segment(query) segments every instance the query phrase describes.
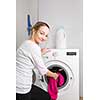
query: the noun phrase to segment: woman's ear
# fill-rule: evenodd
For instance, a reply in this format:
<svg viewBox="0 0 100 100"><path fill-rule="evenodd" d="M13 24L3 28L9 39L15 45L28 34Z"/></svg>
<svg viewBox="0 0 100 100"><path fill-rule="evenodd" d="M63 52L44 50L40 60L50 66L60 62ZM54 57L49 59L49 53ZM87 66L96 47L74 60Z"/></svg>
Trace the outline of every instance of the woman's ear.
<svg viewBox="0 0 100 100"><path fill-rule="evenodd" d="M34 36L35 32L36 32L35 29L32 29L31 34L31 36Z"/></svg>
<svg viewBox="0 0 100 100"><path fill-rule="evenodd" d="M32 29L33 32L35 32L35 29Z"/></svg>

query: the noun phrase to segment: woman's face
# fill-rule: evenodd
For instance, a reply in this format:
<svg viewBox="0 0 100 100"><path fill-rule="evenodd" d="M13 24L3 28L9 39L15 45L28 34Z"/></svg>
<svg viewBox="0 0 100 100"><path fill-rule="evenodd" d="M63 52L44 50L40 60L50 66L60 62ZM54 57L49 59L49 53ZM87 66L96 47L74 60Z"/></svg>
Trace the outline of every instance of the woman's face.
<svg viewBox="0 0 100 100"><path fill-rule="evenodd" d="M34 37L34 41L38 44L43 42L47 40L48 35L49 31L49 28L46 26L41 26L38 31L35 32Z"/></svg>

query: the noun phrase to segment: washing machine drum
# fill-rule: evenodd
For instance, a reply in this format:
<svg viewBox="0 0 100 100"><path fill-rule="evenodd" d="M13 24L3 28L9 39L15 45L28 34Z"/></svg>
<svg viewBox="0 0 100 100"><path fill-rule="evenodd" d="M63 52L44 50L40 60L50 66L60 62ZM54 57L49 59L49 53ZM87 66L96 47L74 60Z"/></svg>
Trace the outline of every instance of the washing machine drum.
<svg viewBox="0 0 100 100"><path fill-rule="evenodd" d="M69 66L65 63L61 61L55 60L51 60L53 61L50 61L46 63L46 67L53 72L58 72L64 77L64 81L63 85L59 86L58 87L59 92L62 92L65 93L63 92L70 88L74 80L74 76L72 71L70 67L71 66ZM45 76L44 75L42 80L44 81L40 82L44 90L46 90L48 86L49 77Z"/></svg>

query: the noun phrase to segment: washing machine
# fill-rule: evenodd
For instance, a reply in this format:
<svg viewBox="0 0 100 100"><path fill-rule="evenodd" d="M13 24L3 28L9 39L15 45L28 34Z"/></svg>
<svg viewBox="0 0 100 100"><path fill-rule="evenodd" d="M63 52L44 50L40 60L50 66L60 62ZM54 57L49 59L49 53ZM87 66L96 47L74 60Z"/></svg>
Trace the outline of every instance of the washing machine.
<svg viewBox="0 0 100 100"><path fill-rule="evenodd" d="M45 64L48 69L52 71L52 70L55 71L61 71L59 72L63 75L64 79L64 82L62 86L58 87L58 96L57 100L79 100L79 49L50 49L50 52L49 52L44 55L43 54L43 59ZM46 91L47 91L48 83L48 77L46 76L41 76L38 71L37 69L34 69L33 73L35 77L33 77L33 84L34 84L43 89Z"/></svg>

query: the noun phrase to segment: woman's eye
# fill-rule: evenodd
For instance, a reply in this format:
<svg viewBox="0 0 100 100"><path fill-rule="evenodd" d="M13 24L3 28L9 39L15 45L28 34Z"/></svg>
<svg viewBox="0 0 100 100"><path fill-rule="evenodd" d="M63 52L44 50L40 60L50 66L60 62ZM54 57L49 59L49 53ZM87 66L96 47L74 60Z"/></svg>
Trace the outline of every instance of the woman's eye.
<svg viewBox="0 0 100 100"><path fill-rule="evenodd" d="M40 32L41 35L44 35L42 34L44 33Z"/></svg>
<svg viewBox="0 0 100 100"><path fill-rule="evenodd" d="M48 35L45 36L48 37Z"/></svg>

